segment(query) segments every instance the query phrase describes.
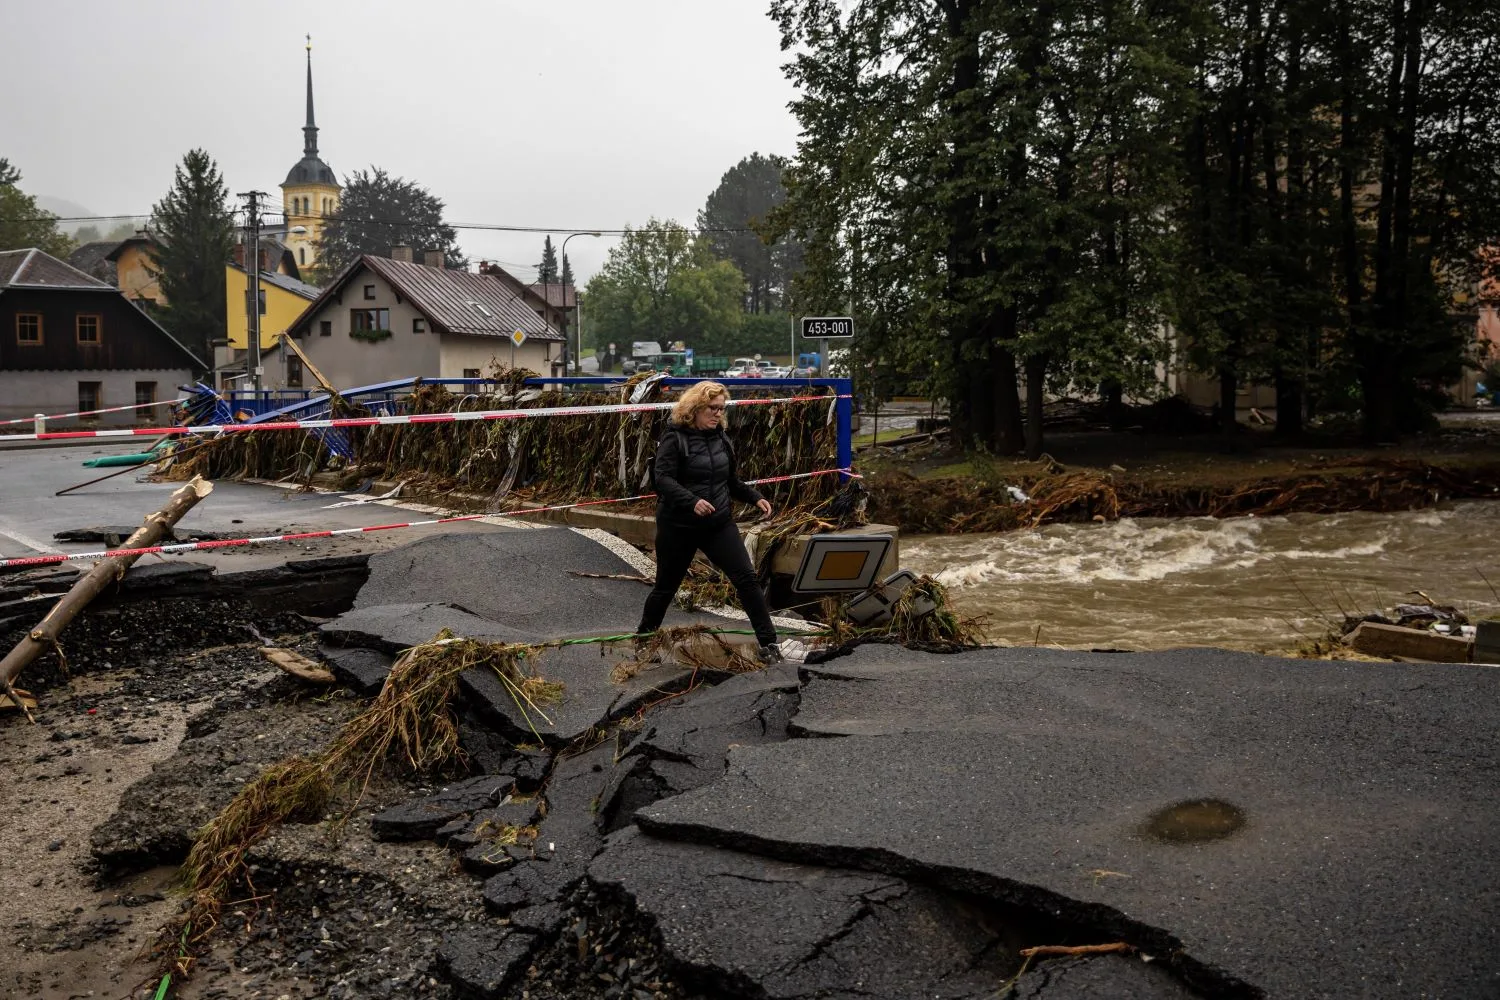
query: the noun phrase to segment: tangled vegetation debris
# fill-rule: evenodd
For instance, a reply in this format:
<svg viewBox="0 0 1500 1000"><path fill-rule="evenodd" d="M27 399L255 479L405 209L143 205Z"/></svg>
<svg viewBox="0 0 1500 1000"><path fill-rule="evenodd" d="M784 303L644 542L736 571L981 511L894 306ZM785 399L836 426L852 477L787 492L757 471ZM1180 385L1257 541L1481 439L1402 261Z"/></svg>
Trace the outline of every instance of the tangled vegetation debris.
<svg viewBox="0 0 1500 1000"><path fill-rule="evenodd" d="M236 887L249 881L244 859L252 847L285 821L317 821L340 793L353 793L347 815L358 804L377 771L394 764L418 773L435 770L459 760L460 750L454 707L459 677L466 669L491 668L516 698L536 711L562 698L563 685L543 679L527 666L538 648L454 638L446 629L430 642L408 650L393 667L384 687L368 708L346 724L326 751L317 756L299 756L270 766L248 784L223 811L198 832L181 872L181 884L191 901L186 911L162 930L154 950L165 975L187 976L217 925L219 913Z"/></svg>

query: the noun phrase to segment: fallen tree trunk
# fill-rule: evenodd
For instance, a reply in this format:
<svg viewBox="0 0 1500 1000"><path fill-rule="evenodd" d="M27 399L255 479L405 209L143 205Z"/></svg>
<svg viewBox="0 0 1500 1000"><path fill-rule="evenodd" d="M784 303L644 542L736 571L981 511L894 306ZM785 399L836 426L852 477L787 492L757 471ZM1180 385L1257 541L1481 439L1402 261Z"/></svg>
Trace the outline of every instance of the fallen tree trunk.
<svg viewBox="0 0 1500 1000"><path fill-rule="evenodd" d="M11 691L12 680L45 650L57 647L57 638L66 627L105 587L121 578L140 555L122 555L101 560L63 595L39 624L0 661L0 690ZM199 477L195 477L173 493L163 509L147 516L142 525L120 547L130 549L150 546L169 534L172 527L194 506L212 491L213 484Z"/></svg>

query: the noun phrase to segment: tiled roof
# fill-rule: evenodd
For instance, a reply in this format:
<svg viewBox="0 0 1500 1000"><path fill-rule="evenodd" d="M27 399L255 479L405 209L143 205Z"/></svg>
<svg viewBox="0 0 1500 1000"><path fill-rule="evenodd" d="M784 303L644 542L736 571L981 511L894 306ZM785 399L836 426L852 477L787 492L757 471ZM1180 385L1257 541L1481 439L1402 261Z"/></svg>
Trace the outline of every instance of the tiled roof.
<svg viewBox="0 0 1500 1000"><path fill-rule="evenodd" d="M38 249L25 249L0 252L0 290L8 287L57 288L116 291L113 287Z"/></svg>
<svg viewBox="0 0 1500 1000"><path fill-rule="evenodd" d="M96 241L82 244L69 255L68 263L79 270L111 285L116 285L118 278L118 269L107 257L117 246L119 241Z"/></svg>
<svg viewBox="0 0 1500 1000"><path fill-rule="evenodd" d="M367 268L390 284L432 323L434 331L483 336L507 337L518 328L535 340L562 341L561 333L548 325L499 279L466 271L429 267L419 264L366 255L343 272L292 326L298 330L328 298L337 294L362 267Z"/></svg>
<svg viewBox="0 0 1500 1000"><path fill-rule="evenodd" d="M576 307L576 288L572 285L564 285L554 282L552 283L534 283L529 286L530 290L540 296L544 297L549 305L555 308L566 308L570 309Z"/></svg>
<svg viewBox="0 0 1500 1000"><path fill-rule="evenodd" d="M276 272L262 271L259 277L260 282L264 285L274 285L310 301L317 299L324 289L306 283L290 276ZM246 269L232 262L229 266L242 273L248 274Z"/></svg>

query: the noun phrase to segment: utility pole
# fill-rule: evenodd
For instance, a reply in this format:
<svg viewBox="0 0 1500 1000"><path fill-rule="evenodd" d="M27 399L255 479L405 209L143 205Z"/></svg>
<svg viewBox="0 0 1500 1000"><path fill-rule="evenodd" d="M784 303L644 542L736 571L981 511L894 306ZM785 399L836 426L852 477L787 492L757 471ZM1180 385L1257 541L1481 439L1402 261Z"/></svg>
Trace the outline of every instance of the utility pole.
<svg viewBox="0 0 1500 1000"><path fill-rule="evenodd" d="M247 199L246 216L246 269L248 277L247 302L247 337L248 357L247 364L255 397L255 408L258 413L259 395L262 388L262 373L260 339L260 267L259 258L260 198L265 197L265 192L251 191L238 196Z"/></svg>

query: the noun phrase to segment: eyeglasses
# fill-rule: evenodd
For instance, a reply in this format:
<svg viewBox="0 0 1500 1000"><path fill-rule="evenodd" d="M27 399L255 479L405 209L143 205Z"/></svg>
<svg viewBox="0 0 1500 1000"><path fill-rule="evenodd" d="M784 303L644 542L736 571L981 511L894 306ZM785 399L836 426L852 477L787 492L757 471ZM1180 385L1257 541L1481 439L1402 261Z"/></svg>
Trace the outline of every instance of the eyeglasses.
<svg viewBox="0 0 1500 1000"><path fill-rule="evenodd" d="M717 405L708 405L706 409L715 413L722 413L725 411L727 404L719 404Z"/></svg>

